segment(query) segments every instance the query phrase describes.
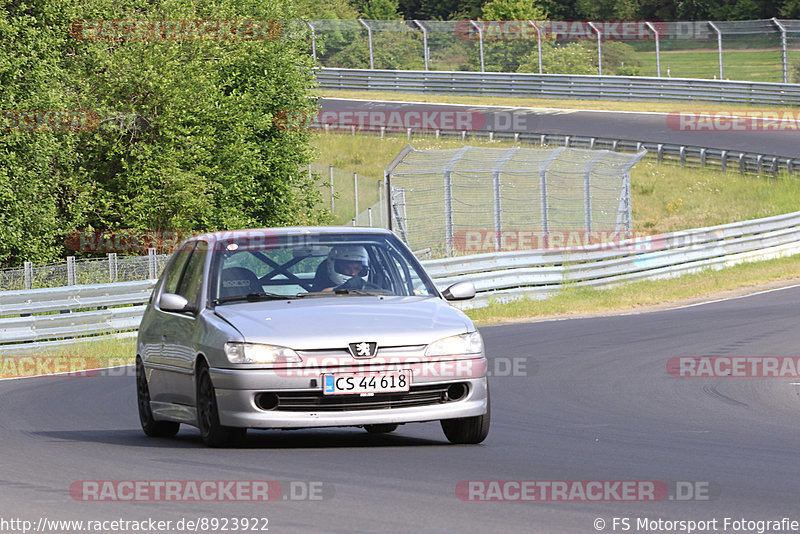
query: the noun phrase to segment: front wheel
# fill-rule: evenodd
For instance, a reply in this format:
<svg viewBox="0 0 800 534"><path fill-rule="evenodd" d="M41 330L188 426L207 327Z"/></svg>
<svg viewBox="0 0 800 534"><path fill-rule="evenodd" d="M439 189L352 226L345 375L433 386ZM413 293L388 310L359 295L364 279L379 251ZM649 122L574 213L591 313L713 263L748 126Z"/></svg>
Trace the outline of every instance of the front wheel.
<svg viewBox="0 0 800 534"><path fill-rule="evenodd" d="M219 423L218 409L215 391L207 365L201 365L198 371L197 388L197 408L198 426L203 442L209 447L224 447L234 442L242 441L246 433L246 428L240 428L224 426Z"/></svg>
<svg viewBox="0 0 800 534"><path fill-rule="evenodd" d="M485 440L488 434L490 425L490 403L487 389L487 410L485 414L478 416L441 420L441 426L445 435L450 442L456 444L478 444Z"/></svg>
<svg viewBox="0 0 800 534"><path fill-rule="evenodd" d="M171 437L177 434L180 427L180 423L168 421L156 421L153 416L150 404L150 395L142 359L137 356L135 368L136 372L137 394L137 400L139 416L142 429L147 436L154 437Z"/></svg>

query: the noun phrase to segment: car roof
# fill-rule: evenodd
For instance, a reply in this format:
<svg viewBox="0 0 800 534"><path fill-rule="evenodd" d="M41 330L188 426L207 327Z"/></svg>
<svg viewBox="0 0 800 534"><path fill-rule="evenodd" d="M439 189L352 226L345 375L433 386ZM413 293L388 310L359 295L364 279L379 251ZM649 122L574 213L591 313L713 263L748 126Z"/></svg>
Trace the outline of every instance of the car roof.
<svg viewBox="0 0 800 534"><path fill-rule="evenodd" d="M341 226L303 226L301 227L282 227L234 230L210 232L198 235L191 238L195 240L200 239L211 242L222 240L247 238L256 235L261 236L268 235L277 236L298 235L307 234L311 235L316 234L367 234L382 235L393 234L389 230L381 228Z"/></svg>

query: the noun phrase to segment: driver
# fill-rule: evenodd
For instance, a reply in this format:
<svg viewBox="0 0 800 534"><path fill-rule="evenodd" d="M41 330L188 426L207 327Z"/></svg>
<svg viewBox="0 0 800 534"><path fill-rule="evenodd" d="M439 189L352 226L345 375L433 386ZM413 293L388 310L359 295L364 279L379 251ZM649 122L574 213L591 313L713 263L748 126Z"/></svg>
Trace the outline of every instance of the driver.
<svg viewBox="0 0 800 534"><path fill-rule="evenodd" d="M338 245L331 248L327 258L316 272L313 291L330 291L349 282L354 278L360 279L352 282L355 286L363 285L363 280L369 273L369 257L365 247L358 245Z"/></svg>

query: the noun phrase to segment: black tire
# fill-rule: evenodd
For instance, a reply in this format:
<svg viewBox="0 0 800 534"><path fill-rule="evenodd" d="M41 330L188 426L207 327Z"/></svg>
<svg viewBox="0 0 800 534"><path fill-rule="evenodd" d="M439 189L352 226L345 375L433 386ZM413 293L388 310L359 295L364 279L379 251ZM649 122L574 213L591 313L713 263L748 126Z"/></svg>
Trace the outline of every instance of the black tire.
<svg viewBox="0 0 800 534"><path fill-rule="evenodd" d="M147 382L146 376L141 358L137 356L136 362L137 403L141 427L146 435L152 437L171 437L177 434L180 427L180 423L168 421L156 421L152 413L150 402L149 388Z"/></svg>
<svg viewBox="0 0 800 534"><path fill-rule="evenodd" d="M371 425L365 425L364 428L368 433L375 434L389 433L392 432L398 428L398 424L373 424Z"/></svg>
<svg viewBox="0 0 800 534"><path fill-rule="evenodd" d="M478 444L485 440L488 434L490 425L490 403L487 390L487 410L485 414L478 416L454 419L448 419L440 421L443 432L449 441L454 444Z"/></svg>
<svg viewBox="0 0 800 534"><path fill-rule="evenodd" d="M203 442L210 447L223 447L242 441L246 433L246 428L240 428L224 426L219 423L218 410L215 391L208 368L205 364L201 364L198 369L197 378L197 392L196 401L198 425Z"/></svg>

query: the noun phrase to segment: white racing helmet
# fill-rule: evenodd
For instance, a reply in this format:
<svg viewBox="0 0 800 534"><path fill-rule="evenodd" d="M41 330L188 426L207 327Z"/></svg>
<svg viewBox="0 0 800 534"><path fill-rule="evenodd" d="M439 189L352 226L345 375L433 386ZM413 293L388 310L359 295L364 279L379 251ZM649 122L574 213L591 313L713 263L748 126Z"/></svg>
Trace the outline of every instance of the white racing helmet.
<svg viewBox="0 0 800 534"><path fill-rule="evenodd" d="M343 284L354 276L365 277L369 274L369 257L365 247L358 245L337 245L330 250L327 261L328 265L328 276L337 286ZM356 262L360 267L357 273L354 273L353 266Z"/></svg>

